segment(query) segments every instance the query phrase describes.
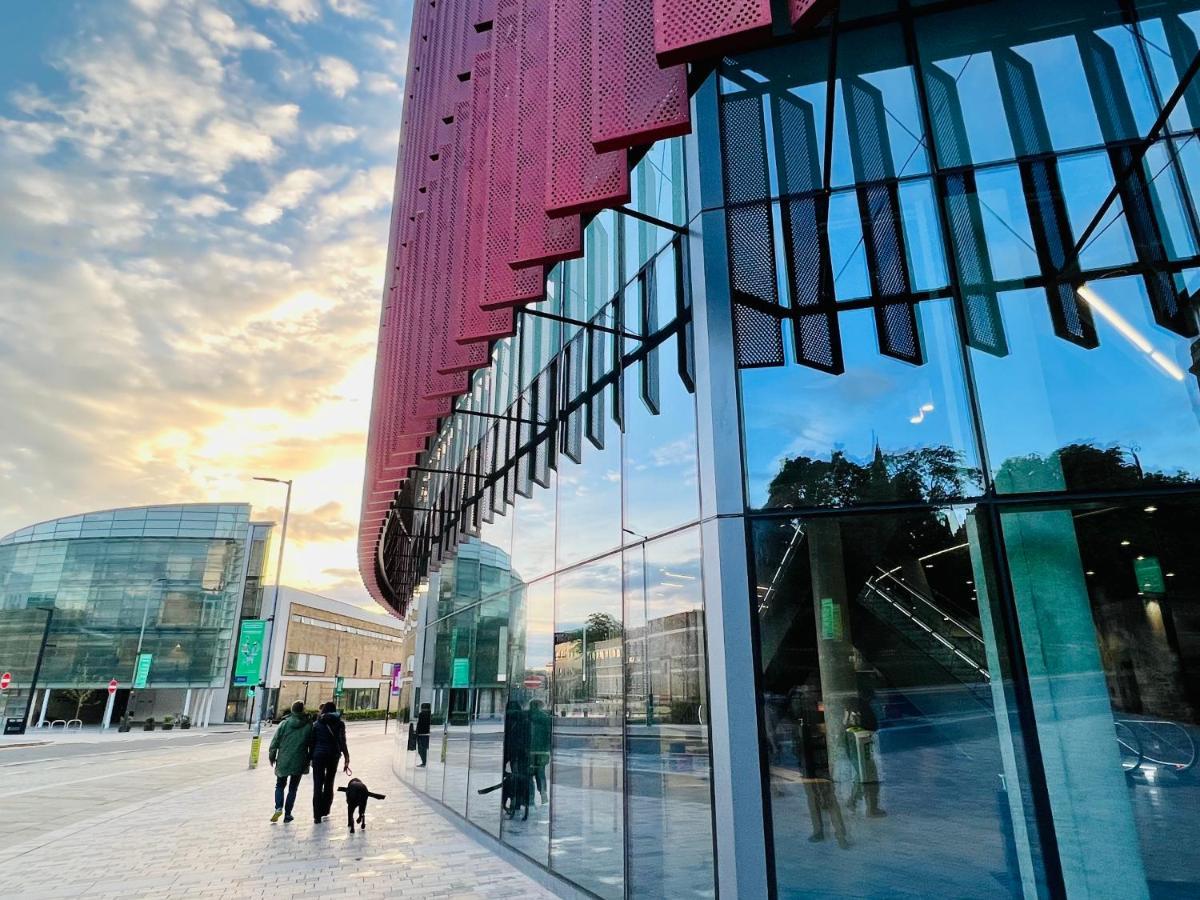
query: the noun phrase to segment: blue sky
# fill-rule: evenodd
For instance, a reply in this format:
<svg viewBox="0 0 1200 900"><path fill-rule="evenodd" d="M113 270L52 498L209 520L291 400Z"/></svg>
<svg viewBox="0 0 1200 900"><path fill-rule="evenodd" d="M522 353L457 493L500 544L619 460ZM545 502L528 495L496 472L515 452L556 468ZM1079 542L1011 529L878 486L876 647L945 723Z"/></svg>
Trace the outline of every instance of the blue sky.
<svg viewBox="0 0 1200 900"><path fill-rule="evenodd" d="M260 514L279 516L280 492L248 480L257 473L296 479L285 581L349 599L366 599L355 570L355 537L411 6L410 0L62 0L42 3L4 2L5 29L0 30L0 384L0 534L44 519L112 506L221 499L251 501Z"/></svg>

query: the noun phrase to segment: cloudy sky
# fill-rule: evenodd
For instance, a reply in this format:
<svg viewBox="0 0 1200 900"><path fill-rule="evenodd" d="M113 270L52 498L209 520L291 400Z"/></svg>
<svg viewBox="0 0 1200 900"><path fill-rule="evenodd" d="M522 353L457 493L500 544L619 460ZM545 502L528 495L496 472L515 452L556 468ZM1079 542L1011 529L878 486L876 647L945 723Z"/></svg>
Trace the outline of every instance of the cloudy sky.
<svg viewBox="0 0 1200 900"><path fill-rule="evenodd" d="M355 537L411 0L0 0L0 312L0 534L49 518L116 506L214 500L252 502L258 515L279 517L283 490L250 481L253 474L296 479L284 581L355 601L367 600L355 570Z"/></svg>

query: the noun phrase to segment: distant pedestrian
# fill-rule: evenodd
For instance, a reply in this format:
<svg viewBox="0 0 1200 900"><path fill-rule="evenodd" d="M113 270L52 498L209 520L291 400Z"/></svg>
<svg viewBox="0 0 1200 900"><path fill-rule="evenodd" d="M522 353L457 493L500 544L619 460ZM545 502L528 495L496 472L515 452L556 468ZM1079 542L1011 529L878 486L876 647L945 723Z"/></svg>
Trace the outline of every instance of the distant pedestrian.
<svg viewBox="0 0 1200 900"><path fill-rule="evenodd" d="M290 714L282 721L269 746L269 761L275 768L276 779L275 794L275 809L271 822L277 822L283 815L285 824L294 821L292 813L300 780L309 770L313 736L309 718L301 701L292 704ZM286 801L284 791L287 786Z"/></svg>
<svg viewBox="0 0 1200 900"><path fill-rule="evenodd" d="M422 703L416 721L416 746L420 759L419 768L427 765L427 756L430 738L431 718L431 707L429 703Z"/></svg>
<svg viewBox="0 0 1200 900"><path fill-rule="evenodd" d="M314 782L313 809L315 823L320 823L331 811L337 770L339 759L344 757L344 772L351 775L349 754L346 739L345 725L334 702L327 702L321 706L321 713L312 726L312 758Z"/></svg>

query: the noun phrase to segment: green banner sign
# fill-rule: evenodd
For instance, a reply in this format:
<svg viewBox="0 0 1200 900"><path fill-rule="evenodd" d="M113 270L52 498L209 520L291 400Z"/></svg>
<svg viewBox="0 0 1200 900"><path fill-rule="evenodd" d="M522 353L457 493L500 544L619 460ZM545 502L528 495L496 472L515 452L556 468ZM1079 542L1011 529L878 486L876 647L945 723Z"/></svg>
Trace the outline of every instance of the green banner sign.
<svg viewBox="0 0 1200 900"><path fill-rule="evenodd" d="M344 676L335 676L334 697L340 697L344 692Z"/></svg>
<svg viewBox="0 0 1200 900"><path fill-rule="evenodd" d="M841 609L832 598L821 598L821 618L822 638L826 640L841 640L843 635Z"/></svg>
<svg viewBox="0 0 1200 900"><path fill-rule="evenodd" d="M260 619L248 619L241 622L233 682L234 686L257 685L262 669L263 646L267 622Z"/></svg>
<svg viewBox="0 0 1200 900"><path fill-rule="evenodd" d="M1160 562L1157 557L1139 557L1134 563L1134 569L1140 592L1147 594L1165 594L1167 589Z"/></svg>
<svg viewBox="0 0 1200 900"><path fill-rule="evenodd" d="M470 680L470 662L469 658L457 658L453 659L451 688L464 688L469 686Z"/></svg>
<svg viewBox="0 0 1200 900"><path fill-rule="evenodd" d="M147 686L153 655L149 653L143 653L138 656L133 683L133 689L141 689Z"/></svg>

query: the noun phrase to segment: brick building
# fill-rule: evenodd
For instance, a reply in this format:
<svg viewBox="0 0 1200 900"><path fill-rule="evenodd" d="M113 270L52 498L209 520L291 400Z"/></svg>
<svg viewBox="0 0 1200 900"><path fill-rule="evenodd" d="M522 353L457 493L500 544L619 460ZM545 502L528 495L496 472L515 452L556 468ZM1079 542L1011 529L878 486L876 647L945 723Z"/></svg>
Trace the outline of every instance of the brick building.
<svg viewBox="0 0 1200 900"><path fill-rule="evenodd" d="M273 691L270 706L281 713L298 698L311 708L333 697L337 678L341 676L343 692L338 705L345 710L386 708L394 664L402 665L402 684L409 681L413 648L412 625L388 615L377 614L351 604L282 585L275 619L284 625L283 640L272 642L270 680ZM400 697L393 697L390 704L392 710L404 706L403 689ZM271 588L266 589L269 608Z"/></svg>

